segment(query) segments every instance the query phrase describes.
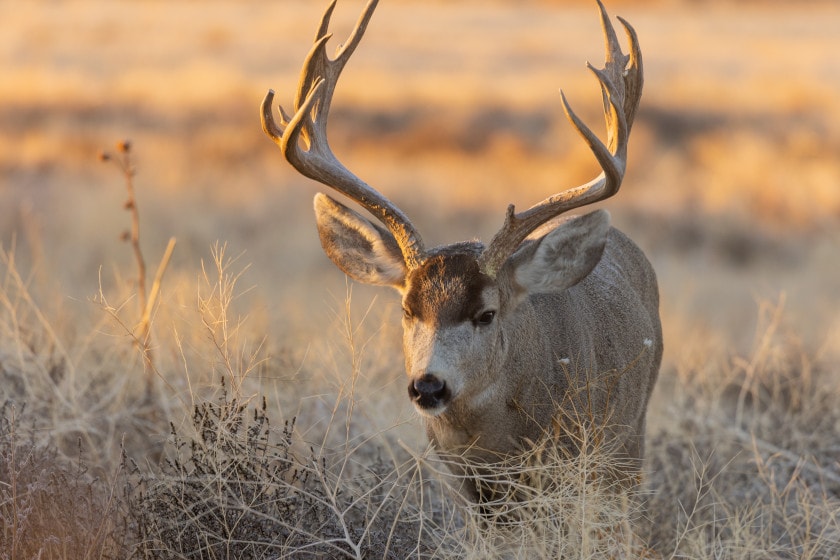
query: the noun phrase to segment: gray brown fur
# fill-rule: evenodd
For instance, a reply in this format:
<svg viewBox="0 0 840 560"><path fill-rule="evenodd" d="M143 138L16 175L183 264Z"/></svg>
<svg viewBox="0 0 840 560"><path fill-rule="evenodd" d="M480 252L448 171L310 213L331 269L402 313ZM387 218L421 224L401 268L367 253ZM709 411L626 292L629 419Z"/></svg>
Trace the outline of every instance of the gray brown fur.
<svg viewBox="0 0 840 560"><path fill-rule="evenodd" d="M565 407L562 413L581 420L606 423L620 454L629 459L641 459L644 447L645 413L657 376L663 350L655 273L642 252L621 232L611 228L601 261L581 282L559 293L534 294L517 303L515 282L502 280L497 284L501 302L496 347L503 350L473 372L477 384L498 387L494 398L481 407L453 405L442 415L425 419L428 434L436 447L456 455L465 451L473 463L498 460L502 456L526 451L523 446L542 437L556 424L559 406ZM475 489L469 488L467 492L476 498Z"/></svg>

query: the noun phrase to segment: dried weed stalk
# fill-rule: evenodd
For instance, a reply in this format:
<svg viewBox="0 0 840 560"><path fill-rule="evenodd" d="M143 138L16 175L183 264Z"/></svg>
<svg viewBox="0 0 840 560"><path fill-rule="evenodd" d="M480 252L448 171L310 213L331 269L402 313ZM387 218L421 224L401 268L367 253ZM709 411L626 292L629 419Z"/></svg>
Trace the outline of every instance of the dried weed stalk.
<svg viewBox="0 0 840 560"><path fill-rule="evenodd" d="M137 291L139 310L137 323L130 331L135 342L141 350L147 374L147 396L151 393L153 374L155 370L151 336L152 316L159 294L162 280L175 246L175 237L170 238L157 269L150 291L146 291L146 264L142 251L140 240L140 215L134 187L134 179L136 171L131 159L132 142L125 140L116 144L116 155L106 151L101 152L99 157L101 161L114 163L122 173L127 193L127 198L123 206L130 214L131 228L123 232L121 238L131 244L137 267Z"/></svg>

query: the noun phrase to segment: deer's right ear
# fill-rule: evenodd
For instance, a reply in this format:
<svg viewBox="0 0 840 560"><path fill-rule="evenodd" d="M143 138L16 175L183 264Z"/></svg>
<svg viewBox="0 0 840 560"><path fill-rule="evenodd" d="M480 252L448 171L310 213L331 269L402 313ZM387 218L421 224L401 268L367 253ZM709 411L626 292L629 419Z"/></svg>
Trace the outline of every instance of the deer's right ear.
<svg viewBox="0 0 840 560"><path fill-rule="evenodd" d="M360 214L322 193L315 195L314 204L317 226L322 246L326 254L342 271L359 282L376 285L388 285L400 290L404 286L406 274L406 266L398 244L390 232L366 219Z"/></svg>

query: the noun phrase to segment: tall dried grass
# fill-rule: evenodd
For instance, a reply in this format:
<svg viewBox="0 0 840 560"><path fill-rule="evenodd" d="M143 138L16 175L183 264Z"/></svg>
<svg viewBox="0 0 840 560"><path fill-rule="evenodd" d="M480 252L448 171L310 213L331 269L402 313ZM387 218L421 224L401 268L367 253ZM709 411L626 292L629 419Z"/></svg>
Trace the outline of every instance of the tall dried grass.
<svg viewBox="0 0 840 560"><path fill-rule="evenodd" d="M831 558L840 552L840 483L836 373L808 355L786 329L780 304L763 307L754 351L740 358L719 339L700 333L687 342L675 370L666 370L653 407L646 479L638 496L610 483L609 469L621 469L596 450L570 456L553 453L557 446L537 444L532 452L481 473L497 491L495 500L480 506L462 503L450 486L458 483L418 439L400 442L397 435L415 422L381 429L376 424L401 415L396 409L366 410L371 388L382 381L364 356L380 328L368 319L354 320L350 298L327 339L342 341L349 379L337 386L328 371L285 371L276 363L260 359L262 348L249 342L245 320L236 319L237 282L242 276L219 250L198 282L212 287L194 300L197 316L194 326L211 351L185 354L183 337L158 342L158 348L179 351L185 375L199 381L171 402L179 387L174 370L163 369L157 412L170 425L168 438L154 449L116 443L162 436L163 425L149 423L148 409L131 406L145 393L144 385L101 374L121 363L112 352L122 346L126 356L135 353L128 338L114 339L101 331L90 336L87 359L75 358L76 383L89 391L70 420L48 396L64 385L48 368L29 367L25 385L19 376L21 364L52 363L52 347L31 336L51 323L16 279L21 276L7 252L4 260L2 396L5 402L0 463L4 545L24 558L46 553L50 557L349 557L522 558L570 556L585 558L691 557L696 558ZM300 419L282 415L273 399L257 395L283 391L285 404L300 398ZM307 414L308 403L333 403L326 413ZM143 376L140 356L124 374ZM84 410L106 399L112 406L87 415ZM76 543L53 554L50 542ZM76 507L62 515L55 503Z"/></svg>

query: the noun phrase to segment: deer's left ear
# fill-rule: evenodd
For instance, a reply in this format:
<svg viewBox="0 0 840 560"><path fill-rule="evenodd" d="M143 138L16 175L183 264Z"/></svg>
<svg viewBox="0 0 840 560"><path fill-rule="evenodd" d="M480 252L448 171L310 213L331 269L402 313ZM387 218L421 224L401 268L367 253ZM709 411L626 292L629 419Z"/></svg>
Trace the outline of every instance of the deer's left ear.
<svg viewBox="0 0 840 560"><path fill-rule="evenodd" d="M528 294L558 292L575 285L588 275L601 259L610 227L610 216L606 210L597 210L586 215L575 217L563 222L541 238L531 242L525 242L508 260L504 266L518 287Z"/></svg>

